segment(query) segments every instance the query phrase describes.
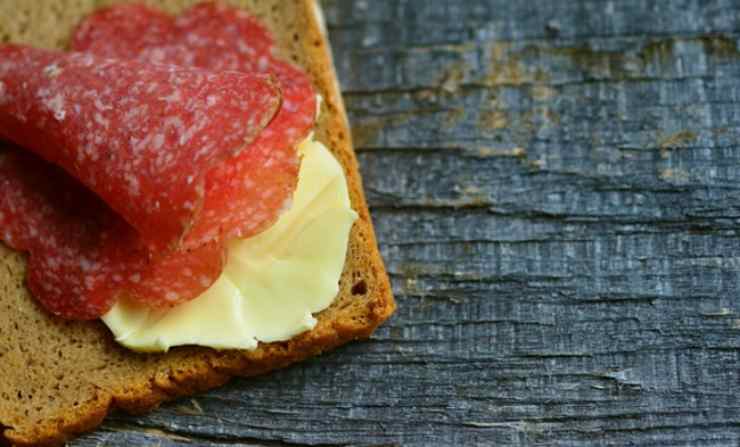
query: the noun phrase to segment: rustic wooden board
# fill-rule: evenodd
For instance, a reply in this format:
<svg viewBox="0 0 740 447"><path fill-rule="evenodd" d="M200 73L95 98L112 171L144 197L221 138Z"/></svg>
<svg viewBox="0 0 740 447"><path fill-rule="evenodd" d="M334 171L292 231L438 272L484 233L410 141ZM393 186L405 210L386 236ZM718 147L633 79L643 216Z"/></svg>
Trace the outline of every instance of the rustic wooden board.
<svg viewBox="0 0 740 447"><path fill-rule="evenodd" d="M378 234L399 303L399 313L370 340L263 378L237 381L221 389L175 402L145 417L115 415L99 430L72 444L78 446L179 445L559 445L737 445L740 441L740 90L740 4L733 0L695 1L447 1L360 0L324 2L335 55Z"/></svg>

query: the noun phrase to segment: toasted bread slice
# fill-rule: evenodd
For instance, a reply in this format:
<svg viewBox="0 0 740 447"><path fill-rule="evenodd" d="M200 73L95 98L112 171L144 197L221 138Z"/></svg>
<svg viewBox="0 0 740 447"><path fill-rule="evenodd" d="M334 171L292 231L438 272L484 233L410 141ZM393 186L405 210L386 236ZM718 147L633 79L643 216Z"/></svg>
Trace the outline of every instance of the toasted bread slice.
<svg viewBox="0 0 740 447"><path fill-rule="evenodd" d="M138 354L118 346L101 322L71 322L52 317L38 307L24 285L25 257L0 244L0 403L0 446L5 442L18 445L59 444L99 424L111 409L118 408L132 412L148 411L168 399L201 391L223 384L233 376L252 376L291 364L356 339L365 338L394 311L395 306L386 272L379 253L370 217L363 193L356 158L351 145L349 129L319 7L313 0L271 1L244 0L227 2L243 8L260 17L273 33L283 54L305 68L324 99L316 137L329 147L345 169L352 203L359 216L352 230L339 294L331 307L320 313L316 328L285 342L262 344L254 351L219 351L197 347L176 348L165 354ZM75 25L95 8L107 5L112 1L45 0L6 0L0 3L0 40L51 48L64 48ZM150 0L151 5L176 13L194 4L194 0Z"/></svg>

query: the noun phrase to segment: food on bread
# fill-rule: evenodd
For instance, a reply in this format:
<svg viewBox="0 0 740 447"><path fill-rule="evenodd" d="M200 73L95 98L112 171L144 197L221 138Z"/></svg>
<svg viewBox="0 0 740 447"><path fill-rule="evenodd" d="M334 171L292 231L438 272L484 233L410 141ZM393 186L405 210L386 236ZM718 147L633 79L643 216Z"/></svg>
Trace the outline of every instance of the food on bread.
<svg viewBox="0 0 740 447"><path fill-rule="evenodd" d="M357 216L350 203L346 180L341 166L323 144L309 138L298 147L302 158L298 183L290 209L280 216L275 224L257 236L232 241L229 246L227 263L221 277L198 298L171 309L157 309L124 300L118 302L102 319L120 343L136 351L155 352L165 351L173 346L194 344L218 348L255 349L259 342L285 341L315 326L316 320L313 315L329 306L337 294L339 281L345 261L350 230Z"/></svg>
<svg viewBox="0 0 740 447"><path fill-rule="evenodd" d="M142 356L116 346L104 328L98 322L73 322L61 324L58 320L45 314L29 299L28 292L23 286L24 262L20 255L6 251L2 261L6 268L2 269L0 303L8 309L7 318L16 325L8 333L7 346L21 344L35 347L33 354L0 347L5 352L0 369L26 363L34 364L22 378L7 373L8 380L0 385L0 395L9 397L0 403L0 424L6 427L4 436L16 443L58 442L98 422L111 405L137 411L153 406L164 399L217 385L233 374L252 375L282 366L333 347L357 337L365 337L392 312L394 306L383 267L378 255L360 185L354 156L348 143L348 133L336 82L313 2L300 2L289 5L278 3L249 5L251 12L263 15L279 40L282 57L293 56L308 71L314 85L325 101L317 132L317 140L325 142L344 169L352 207L358 212L359 218L352 227L345 266L339 285L339 293L330 307L317 315L316 327L285 342L260 344L255 350L218 352L207 348L179 348L162 355ZM39 45L49 44L42 39L55 36L48 33L39 33L40 39L14 38ZM44 7L44 2L18 2L19 9ZM72 24L57 19L56 23L69 34ZM38 346L38 333L44 333L48 343ZM88 11L79 11L74 15L76 24ZM51 11L43 10L34 16L42 18ZM0 18L0 32L4 32L5 23ZM29 33L39 32L31 26Z"/></svg>
<svg viewBox="0 0 740 447"><path fill-rule="evenodd" d="M230 236L248 236L272 223L291 195L299 168L296 147L314 125L315 95L304 73L272 55L273 41L255 19L237 10L212 3L202 3L164 25L166 16L151 8L134 4L106 9L85 19L75 33L71 49L85 52L64 54L9 45L3 50L4 62L0 68L0 82L6 82L0 110L0 134L60 165L103 199L135 229L122 245L133 246L136 253L124 253L101 242L115 239L106 227L93 240L53 241L34 259L45 257L63 265L61 270L33 263L30 277L38 278L32 290L50 310L69 318L93 318L102 315L121 294L140 302L173 305L196 297L215 281L220 268L206 269L211 265L222 267L224 240ZM250 83L229 79L259 72L277 76L284 95L277 115L271 120L278 99L255 80ZM78 244L100 245L100 253L91 254L81 268L72 265L82 258ZM93 297L67 306L65 296ZM5 201L0 204L6 210L18 208L16 203ZM24 198L22 187L5 195ZM137 28L133 33L122 32L120 24ZM6 212L13 224L24 217ZM148 264L130 265L144 259ZM192 65L209 71L193 70Z"/></svg>

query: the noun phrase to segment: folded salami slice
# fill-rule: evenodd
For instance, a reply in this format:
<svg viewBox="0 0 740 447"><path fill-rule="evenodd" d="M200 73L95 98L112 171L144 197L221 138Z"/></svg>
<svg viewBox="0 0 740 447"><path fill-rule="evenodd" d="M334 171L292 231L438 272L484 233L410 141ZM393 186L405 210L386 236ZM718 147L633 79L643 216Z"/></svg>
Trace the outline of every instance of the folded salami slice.
<svg viewBox="0 0 740 447"><path fill-rule="evenodd" d="M0 47L0 136L34 152L51 162L62 167L98 195L136 229L151 251L164 251L177 247L190 230L209 217L202 212L207 173L214 167L246 148L273 117L280 105L279 90L269 77L249 73L220 72L111 59L85 53L66 53L9 45Z"/></svg>
<svg viewBox="0 0 740 447"><path fill-rule="evenodd" d="M132 58L148 62L202 67L218 71L225 70L272 73L278 78L283 96L283 104L277 115L249 148L228 164L221 164L210 173L206 182L206 195L203 210L210 218L199 221L192 230L186 243L194 244L211 239L217 231L226 236L248 237L264 229L274 221L277 215L276 208L282 208L288 203L294 189L299 167L296 145L312 130L316 111L316 98L308 76L298 68L276 57L273 39L265 28L245 12L215 2L199 4L175 18L142 5L120 5L98 11L81 23L72 38L72 48L111 57Z"/></svg>
<svg viewBox="0 0 740 447"><path fill-rule="evenodd" d="M279 104L279 91L269 76L230 72L215 72L108 59L88 54L55 52L15 46L0 47L0 135L33 151L55 165L14 148L0 153L0 236L10 247L30 252L26 284L47 309L65 318L84 319L99 317L122 294L154 306L172 305L198 296L218 278L225 258L223 239L215 238L187 248L172 249L206 215L201 211L207 173L241 151L273 116Z"/></svg>
<svg viewBox="0 0 740 447"><path fill-rule="evenodd" d="M222 245L216 242L160 259L152 259L138 232L113 211L98 197L61 169L22 149L4 146L0 151L0 238L11 247L29 253L27 284L31 292L47 310L62 317L74 319L94 319L105 313L122 292L153 305L162 306L197 296L217 278L223 268L224 256Z"/></svg>

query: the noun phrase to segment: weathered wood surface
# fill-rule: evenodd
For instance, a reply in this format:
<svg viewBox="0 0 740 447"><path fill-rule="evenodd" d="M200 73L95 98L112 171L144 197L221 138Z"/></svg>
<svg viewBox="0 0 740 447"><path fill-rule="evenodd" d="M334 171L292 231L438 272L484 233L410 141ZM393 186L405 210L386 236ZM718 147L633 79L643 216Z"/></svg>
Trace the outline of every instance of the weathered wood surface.
<svg viewBox="0 0 740 447"><path fill-rule="evenodd" d="M175 402L146 417L115 415L103 428L73 445L394 445L619 445L712 446L740 444L740 52L740 3L730 0L702 1L434 1L325 1L331 37L380 242L400 305L398 313L373 339L257 380L241 380L213 392Z"/></svg>

